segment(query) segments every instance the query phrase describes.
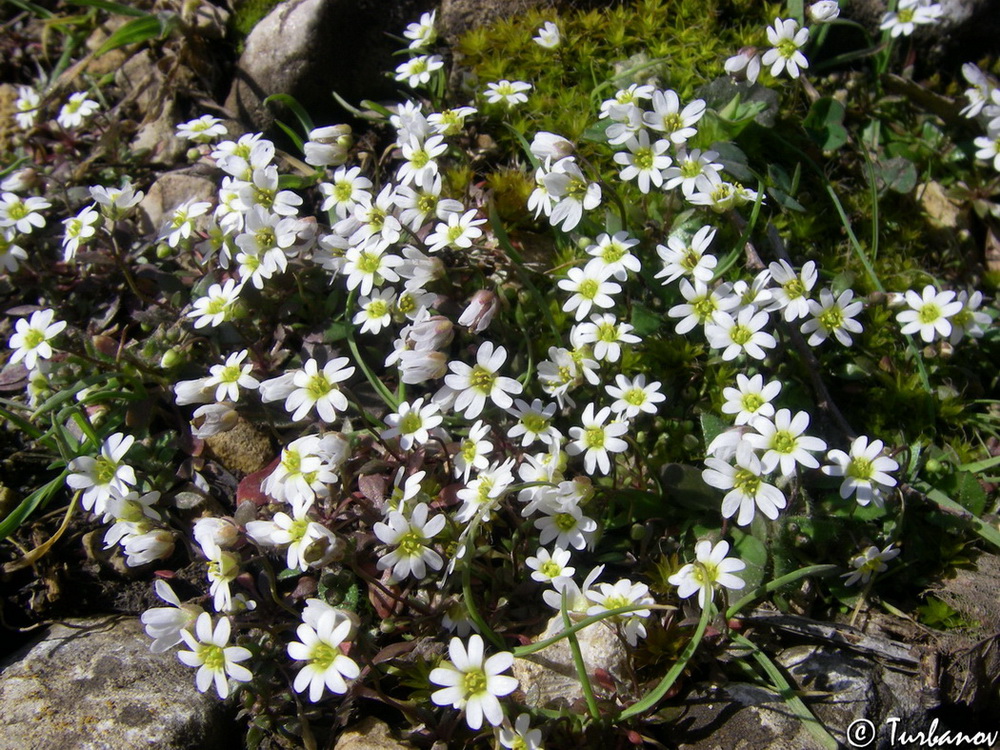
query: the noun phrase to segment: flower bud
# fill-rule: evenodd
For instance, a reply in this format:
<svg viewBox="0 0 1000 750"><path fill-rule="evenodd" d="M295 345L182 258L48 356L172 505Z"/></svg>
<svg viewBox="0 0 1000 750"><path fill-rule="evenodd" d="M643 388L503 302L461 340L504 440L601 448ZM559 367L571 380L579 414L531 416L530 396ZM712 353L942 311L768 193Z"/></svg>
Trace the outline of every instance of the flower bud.
<svg viewBox="0 0 1000 750"><path fill-rule="evenodd" d="M458 320L459 324L467 326L474 333L480 333L488 328L499 307L497 296L493 292L486 290L479 290L474 294L467 307Z"/></svg>
<svg viewBox="0 0 1000 750"><path fill-rule="evenodd" d="M813 22L819 24L828 22L837 18L840 13L840 8L837 0L822 0L809 6L808 11L808 15Z"/></svg>
<svg viewBox="0 0 1000 750"><path fill-rule="evenodd" d="M410 326L406 336L406 342L408 346L417 351L425 352L442 349L450 344L454 336L453 325L451 321L443 316L437 315L427 317L414 323Z"/></svg>
<svg viewBox="0 0 1000 750"><path fill-rule="evenodd" d="M536 134L531 144L530 149L531 153L539 159L544 161L545 159L550 158L557 160L570 155L574 153L575 147L570 141L563 137L550 132L543 131Z"/></svg>
<svg viewBox="0 0 1000 750"><path fill-rule="evenodd" d="M309 139L304 146L306 163L316 167L331 166L337 166L346 163L349 149L354 144L350 125L336 125L313 129L309 134Z"/></svg>
<svg viewBox="0 0 1000 750"><path fill-rule="evenodd" d="M204 405L195 410L192 421L192 435L200 439L204 439L232 429L238 424L239 417L229 402Z"/></svg>
<svg viewBox="0 0 1000 750"><path fill-rule="evenodd" d="M171 348L164 353L160 360L160 367L164 369L171 369L180 365L185 361L184 355L176 348ZM200 402L186 402L189 403L201 403ZM181 381L184 382L193 382L191 381Z"/></svg>
<svg viewBox="0 0 1000 750"><path fill-rule="evenodd" d="M315 539L303 553L302 558L310 567L320 568L332 562L343 559L346 549L346 543L323 525L314 522L309 524L309 535Z"/></svg>
<svg viewBox="0 0 1000 750"><path fill-rule="evenodd" d="M446 374L448 359L444 353L436 351L406 351L401 354L399 362L400 378L405 384L417 384L442 377Z"/></svg>

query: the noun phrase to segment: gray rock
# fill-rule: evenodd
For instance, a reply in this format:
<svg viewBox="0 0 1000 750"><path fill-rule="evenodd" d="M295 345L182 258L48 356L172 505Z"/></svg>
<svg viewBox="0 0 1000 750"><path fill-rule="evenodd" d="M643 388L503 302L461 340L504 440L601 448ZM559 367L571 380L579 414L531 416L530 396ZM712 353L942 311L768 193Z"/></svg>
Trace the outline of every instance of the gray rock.
<svg viewBox="0 0 1000 750"><path fill-rule="evenodd" d="M225 107L249 126L262 131L272 127L275 112L262 103L265 98L276 93L290 94L302 104L319 126L346 120L348 115L331 97L332 90L351 102L395 96L400 87L383 73L394 69L400 63L391 54L403 45L385 35L401 36L406 24L417 19L421 11L431 8L431 0L400 0L390 3L379 0L290 0L278 6L253 29L246 42Z"/></svg>
<svg viewBox="0 0 1000 750"><path fill-rule="evenodd" d="M54 624L41 639L0 663L0 750L99 750L233 748L241 735L226 718L224 704L213 696L202 695L195 690L192 670L182 665L173 652L153 654L137 618L78 620L69 625Z"/></svg>
<svg viewBox="0 0 1000 750"><path fill-rule="evenodd" d="M415 746L396 739L392 734L390 727L385 723L373 717L368 717L343 732L334 746L333 750L409 750Z"/></svg>
<svg viewBox="0 0 1000 750"><path fill-rule="evenodd" d="M887 719L898 718L897 731L912 733L928 729L930 722L920 675L897 672L864 655L828 646L803 645L783 649L775 660L786 672L790 681L825 728L842 746L851 747L846 734L854 721L868 720L876 730L876 738L870 746L873 750L893 747ZM731 683L714 691L697 694L688 699L676 725L684 750L722 750L798 748L805 750L822 747L818 741L792 712L779 694L760 686L742 683Z"/></svg>
<svg viewBox="0 0 1000 750"><path fill-rule="evenodd" d="M181 204L190 199L210 202L214 205L217 197L218 183L198 168L194 168L174 171L164 174L155 181L139 204L139 219L141 228L144 233L159 232L168 215Z"/></svg>
<svg viewBox="0 0 1000 750"><path fill-rule="evenodd" d="M563 639L536 653L514 660L513 673L525 694L525 704L533 708L547 708L570 707L584 699L583 690L577 675L568 639ZM617 683L625 679L627 660L626 647L613 628L603 623L596 623L578 632L577 637L594 692L599 697L608 694L592 676L597 668L603 669ZM538 642L559 634L564 628L561 615L556 615L548 623L544 632L534 640Z"/></svg>

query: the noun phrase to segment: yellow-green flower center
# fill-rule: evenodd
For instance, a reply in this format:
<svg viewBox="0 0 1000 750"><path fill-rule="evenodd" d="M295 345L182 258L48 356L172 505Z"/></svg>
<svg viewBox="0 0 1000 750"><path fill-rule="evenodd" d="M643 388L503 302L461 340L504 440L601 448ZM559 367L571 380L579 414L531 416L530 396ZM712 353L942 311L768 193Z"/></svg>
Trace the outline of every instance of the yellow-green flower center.
<svg viewBox="0 0 1000 750"><path fill-rule="evenodd" d="M790 300L802 297L806 291L803 282L798 278L796 277L782 284L782 288Z"/></svg>
<svg viewBox="0 0 1000 750"><path fill-rule="evenodd" d="M213 644L201 644L199 649L204 665L214 672L220 672L224 671L226 663L224 648Z"/></svg>
<svg viewBox="0 0 1000 750"><path fill-rule="evenodd" d="M740 346L746 345L753 338L753 331L748 327L741 324L735 324L730 332L730 339L736 344Z"/></svg>
<svg viewBox="0 0 1000 750"><path fill-rule="evenodd" d="M624 394L623 399L630 405L638 407L646 403L647 399L645 391L640 388L632 388Z"/></svg>
<svg viewBox="0 0 1000 750"><path fill-rule="evenodd" d="M472 370L469 377L470 387L475 390L487 395L491 393L496 379L496 375L480 365L476 365Z"/></svg>
<svg viewBox="0 0 1000 750"><path fill-rule="evenodd" d="M317 373L311 377L306 387L306 391L313 400L318 400L322 398L332 391L336 387L326 377L323 373Z"/></svg>
<svg viewBox="0 0 1000 750"><path fill-rule="evenodd" d="M733 483L733 488L742 494L752 498L756 496L761 482L761 478L752 472L746 469L738 468L734 474Z"/></svg>
<svg viewBox="0 0 1000 750"><path fill-rule="evenodd" d="M556 527L562 532L569 532L577 526L577 519L572 514L566 513L558 513L553 518Z"/></svg>
<svg viewBox="0 0 1000 750"><path fill-rule="evenodd" d="M842 327L845 321L843 310L838 306L833 306L820 314L818 319L821 327L827 331L834 331Z"/></svg>
<svg viewBox="0 0 1000 750"><path fill-rule="evenodd" d="M742 409L747 412L754 413L764 405L765 401L759 393L749 393L743 395L741 401Z"/></svg>
<svg viewBox="0 0 1000 750"><path fill-rule="evenodd" d="M770 447L778 453L787 454L793 453L797 447L798 441L795 435L786 430L777 430L772 437Z"/></svg>
<svg viewBox="0 0 1000 750"><path fill-rule="evenodd" d="M423 544L424 539L417 533L411 530L399 538L397 543L400 551L407 557L418 557L422 555L425 548Z"/></svg>
<svg viewBox="0 0 1000 750"><path fill-rule="evenodd" d="M599 291L600 285L598 281L594 279L584 279L579 285L577 289L578 294L585 299L592 300L596 297Z"/></svg>
<svg viewBox="0 0 1000 750"><path fill-rule="evenodd" d="M101 454L96 458L94 466L94 473L97 486L104 485L108 485L115 477L117 468L117 464L113 462Z"/></svg>
<svg viewBox="0 0 1000 750"><path fill-rule="evenodd" d="M941 310L935 303L929 303L922 306L918 314L920 322L924 324L931 324L937 321L941 316Z"/></svg>
<svg viewBox="0 0 1000 750"><path fill-rule="evenodd" d="M462 685L467 696L475 696L486 691L487 687L487 678L484 672L479 669L475 669L464 674L462 681Z"/></svg>
<svg viewBox="0 0 1000 750"><path fill-rule="evenodd" d="M638 169L643 171L652 170L654 163L654 154L650 148L640 148L633 154L633 163Z"/></svg>
<svg viewBox="0 0 1000 750"><path fill-rule="evenodd" d="M310 663L320 671L324 671L329 668L336 658L341 655L340 649L323 642L318 642L313 645L310 655Z"/></svg>
<svg viewBox="0 0 1000 750"><path fill-rule="evenodd" d="M562 567L552 559L543 562L539 569L542 574L549 578L553 578L559 576L562 571Z"/></svg>
<svg viewBox="0 0 1000 750"><path fill-rule="evenodd" d="M863 457L854 457L849 464L847 470L847 475L852 478L860 480L870 481L874 472L873 462Z"/></svg>
<svg viewBox="0 0 1000 750"><path fill-rule="evenodd" d="M361 251L356 265L359 270L366 274L374 274L381 268L381 255L368 251Z"/></svg>
<svg viewBox="0 0 1000 750"><path fill-rule="evenodd" d="M386 301L380 298L375 298L367 306L366 310L367 316L371 319L380 319L386 316L389 311L389 307Z"/></svg>
<svg viewBox="0 0 1000 750"><path fill-rule="evenodd" d="M402 434L407 435L415 433L421 429L423 425L423 420L418 412L410 411L402 417L399 423L399 429Z"/></svg>
<svg viewBox="0 0 1000 750"><path fill-rule="evenodd" d="M528 432L536 434L541 432L547 429L549 425L549 421L540 415L532 413L522 416L521 421Z"/></svg>
<svg viewBox="0 0 1000 750"><path fill-rule="evenodd" d="M584 436L584 443L588 449L600 449L604 447L605 441L605 432L603 427L593 427L586 429Z"/></svg>
<svg viewBox="0 0 1000 750"><path fill-rule="evenodd" d="M680 173L683 178L690 179L696 177L702 173L702 168L701 163L695 160L689 159L683 162L680 167Z"/></svg>
<svg viewBox="0 0 1000 750"><path fill-rule="evenodd" d="M663 116L662 120L663 128L666 133L671 133L683 127L683 119L679 113L671 113Z"/></svg>

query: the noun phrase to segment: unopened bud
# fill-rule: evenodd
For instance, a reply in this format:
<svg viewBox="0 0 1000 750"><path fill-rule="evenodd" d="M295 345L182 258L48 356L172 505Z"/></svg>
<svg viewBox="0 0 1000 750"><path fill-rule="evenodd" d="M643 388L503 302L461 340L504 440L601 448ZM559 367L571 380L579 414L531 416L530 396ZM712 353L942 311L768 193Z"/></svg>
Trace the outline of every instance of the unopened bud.
<svg viewBox="0 0 1000 750"><path fill-rule="evenodd" d="M487 290L480 290L475 293L459 320L459 324L467 326L473 333L480 333L488 328L499 307L498 300L496 294Z"/></svg>

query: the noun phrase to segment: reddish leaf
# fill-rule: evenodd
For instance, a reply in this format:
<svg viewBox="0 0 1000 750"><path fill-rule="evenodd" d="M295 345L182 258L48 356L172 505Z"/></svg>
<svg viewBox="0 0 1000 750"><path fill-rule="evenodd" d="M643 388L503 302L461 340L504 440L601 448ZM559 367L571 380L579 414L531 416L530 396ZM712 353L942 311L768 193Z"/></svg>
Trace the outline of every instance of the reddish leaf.
<svg viewBox="0 0 1000 750"><path fill-rule="evenodd" d="M237 488L236 499L238 505L244 502L252 502L259 506L267 505L271 499L261 490L261 484L272 472L277 466L280 460L280 457L273 460L268 466L254 473L247 475L239 484Z"/></svg>

